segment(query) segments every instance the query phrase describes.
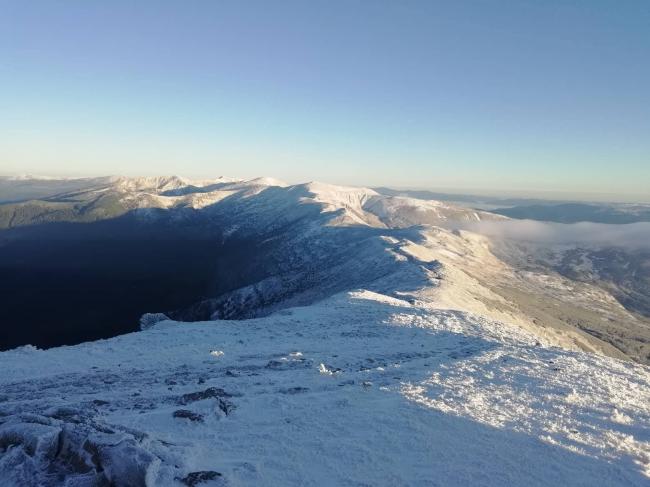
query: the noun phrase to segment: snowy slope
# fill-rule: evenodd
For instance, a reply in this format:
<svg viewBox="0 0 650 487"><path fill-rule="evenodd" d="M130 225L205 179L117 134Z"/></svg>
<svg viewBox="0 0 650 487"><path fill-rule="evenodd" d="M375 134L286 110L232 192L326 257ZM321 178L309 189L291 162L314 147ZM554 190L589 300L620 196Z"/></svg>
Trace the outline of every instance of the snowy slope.
<svg viewBox="0 0 650 487"><path fill-rule="evenodd" d="M405 227L424 224L431 225L440 225L453 221L457 222L468 221L498 220L503 219L501 216L482 211L465 208L434 200L422 200L404 197L377 195L365 204L365 210L375 215L389 227Z"/></svg>
<svg viewBox="0 0 650 487"><path fill-rule="evenodd" d="M208 471L214 479L198 485L612 485L647 485L650 481L650 371L643 366L590 354L541 346L534 335L478 316L420 306L372 292L360 291L339 294L321 303L254 320L181 324L165 321L149 330L98 342L43 351L26 348L0 354L2 378L0 474L4 485L60 485L65 478L71 485L97 485L109 480L118 485L182 485Z"/></svg>

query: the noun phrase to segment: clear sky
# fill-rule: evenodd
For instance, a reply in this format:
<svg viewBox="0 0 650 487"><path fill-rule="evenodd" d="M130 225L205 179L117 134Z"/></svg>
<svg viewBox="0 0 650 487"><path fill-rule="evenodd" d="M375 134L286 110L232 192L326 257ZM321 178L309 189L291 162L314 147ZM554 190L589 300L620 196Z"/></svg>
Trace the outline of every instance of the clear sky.
<svg viewBox="0 0 650 487"><path fill-rule="evenodd" d="M130 175L175 174L190 176L274 176L292 182L318 180L340 183L516 192L606 193L650 197L650 0L443 1L194 1L46 1L0 0L0 172L57 175L125 174Z"/></svg>

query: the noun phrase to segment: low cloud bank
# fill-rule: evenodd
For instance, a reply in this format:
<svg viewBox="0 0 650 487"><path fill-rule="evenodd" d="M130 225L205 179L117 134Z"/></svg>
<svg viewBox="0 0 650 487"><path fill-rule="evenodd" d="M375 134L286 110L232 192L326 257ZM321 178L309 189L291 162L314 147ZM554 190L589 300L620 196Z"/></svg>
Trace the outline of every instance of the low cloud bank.
<svg viewBox="0 0 650 487"><path fill-rule="evenodd" d="M628 224L605 224L585 222L570 224L544 222L529 220L508 220L504 221L454 222L452 228L467 230L493 238L547 244L558 244L592 246L607 246L622 247L630 249L650 249L650 222L643 222Z"/></svg>

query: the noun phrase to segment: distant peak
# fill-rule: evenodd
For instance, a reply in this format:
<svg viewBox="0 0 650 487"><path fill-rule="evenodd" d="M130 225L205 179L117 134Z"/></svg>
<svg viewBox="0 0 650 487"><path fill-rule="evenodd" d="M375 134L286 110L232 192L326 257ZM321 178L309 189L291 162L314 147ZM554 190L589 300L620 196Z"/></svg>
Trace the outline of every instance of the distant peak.
<svg viewBox="0 0 650 487"><path fill-rule="evenodd" d="M268 186L272 186L285 187L290 186L286 182L272 177L259 177L246 181L247 184L255 185Z"/></svg>
<svg viewBox="0 0 650 487"><path fill-rule="evenodd" d="M378 193L370 188L350 186L343 186L317 181L311 181L303 184L296 185L296 187L301 187L315 194L353 194L353 193L362 195L371 196L378 195Z"/></svg>
<svg viewBox="0 0 650 487"><path fill-rule="evenodd" d="M172 174L171 176L159 176L137 177L117 177L114 183L119 189L126 191L147 191L156 192L172 190L187 186L192 183L191 181Z"/></svg>

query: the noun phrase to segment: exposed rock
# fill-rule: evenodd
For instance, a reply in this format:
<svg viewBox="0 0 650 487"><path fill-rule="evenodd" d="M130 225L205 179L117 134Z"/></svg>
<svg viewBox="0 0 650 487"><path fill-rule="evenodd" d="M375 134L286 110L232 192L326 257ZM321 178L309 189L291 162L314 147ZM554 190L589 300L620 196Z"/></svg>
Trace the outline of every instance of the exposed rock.
<svg viewBox="0 0 650 487"><path fill-rule="evenodd" d="M211 480L215 480L221 477L222 475L221 473L214 471L199 471L190 473L184 478L180 480L189 487L193 487Z"/></svg>
<svg viewBox="0 0 650 487"><path fill-rule="evenodd" d="M290 394L290 395L308 392L310 388L297 386L298 387L294 387L283 389L279 391L284 394Z"/></svg>
<svg viewBox="0 0 650 487"><path fill-rule="evenodd" d="M178 418L184 418L194 422L203 422L204 420L203 415L184 409L180 409L173 412L173 417Z"/></svg>
<svg viewBox="0 0 650 487"><path fill-rule="evenodd" d="M226 416L230 414L236 407L233 403L225 399L219 398L217 399L219 408Z"/></svg>
<svg viewBox="0 0 650 487"><path fill-rule="evenodd" d="M227 393L224 389L216 387L209 387L203 391L199 391L185 394L181 396L178 400L179 403L183 405L202 400L213 398L229 398L234 396L229 393Z"/></svg>

